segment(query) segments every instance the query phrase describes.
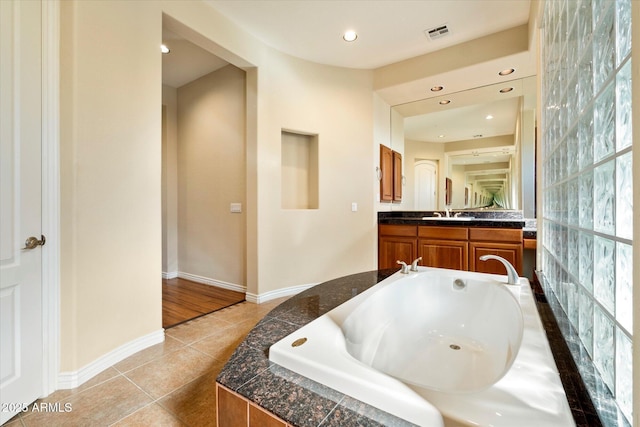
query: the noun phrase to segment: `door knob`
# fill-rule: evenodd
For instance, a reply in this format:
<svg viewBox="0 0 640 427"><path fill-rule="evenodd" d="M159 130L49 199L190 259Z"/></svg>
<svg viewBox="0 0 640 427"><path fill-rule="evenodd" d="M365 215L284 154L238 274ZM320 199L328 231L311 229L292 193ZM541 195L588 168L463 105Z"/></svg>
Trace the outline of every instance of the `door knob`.
<svg viewBox="0 0 640 427"><path fill-rule="evenodd" d="M43 246L46 242L45 236L41 234L41 238L39 241L36 237L32 236L26 239L24 248L21 249L25 250L30 250L35 248L39 246Z"/></svg>

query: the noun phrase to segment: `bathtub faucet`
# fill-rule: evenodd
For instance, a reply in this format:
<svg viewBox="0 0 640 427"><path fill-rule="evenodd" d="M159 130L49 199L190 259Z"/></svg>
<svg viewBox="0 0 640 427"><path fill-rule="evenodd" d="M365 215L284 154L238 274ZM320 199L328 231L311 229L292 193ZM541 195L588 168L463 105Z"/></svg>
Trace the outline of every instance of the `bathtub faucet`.
<svg viewBox="0 0 640 427"><path fill-rule="evenodd" d="M419 257L413 261L409 270L414 272L418 271L418 264L422 259L422 257Z"/></svg>
<svg viewBox="0 0 640 427"><path fill-rule="evenodd" d="M397 260L396 263L401 265L402 266L400 272L403 274L409 274L409 266L403 261Z"/></svg>
<svg viewBox="0 0 640 427"><path fill-rule="evenodd" d="M499 256L493 255L484 255L478 258L482 261L486 261L492 259L499 261L503 264L506 269L507 273L507 284L512 285L517 285L519 278L518 274L516 270L510 262L503 258Z"/></svg>

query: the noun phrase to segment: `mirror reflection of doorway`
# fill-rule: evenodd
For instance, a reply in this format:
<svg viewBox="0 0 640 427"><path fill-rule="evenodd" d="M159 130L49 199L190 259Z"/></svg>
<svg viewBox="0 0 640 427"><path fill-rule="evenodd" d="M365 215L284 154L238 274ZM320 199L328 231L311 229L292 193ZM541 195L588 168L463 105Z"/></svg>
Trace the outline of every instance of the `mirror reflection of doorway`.
<svg viewBox="0 0 640 427"><path fill-rule="evenodd" d="M415 210L428 211L437 209L437 165L435 162L426 160L415 161L414 169L415 195Z"/></svg>

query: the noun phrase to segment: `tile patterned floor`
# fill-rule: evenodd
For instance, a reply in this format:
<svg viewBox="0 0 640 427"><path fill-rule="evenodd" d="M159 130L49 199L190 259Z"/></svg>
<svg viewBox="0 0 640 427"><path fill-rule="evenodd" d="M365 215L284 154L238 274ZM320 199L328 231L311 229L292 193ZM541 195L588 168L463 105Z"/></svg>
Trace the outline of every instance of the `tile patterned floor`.
<svg viewBox="0 0 640 427"><path fill-rule="evenodd" d="M229 307L166 330L164 342L139 352L109 368L76 389L58 391L35 404L49 403L60 412L40 412L33 410L20 414L4 425L5 427L64 426L189 426L197 427L216 426L215 389L215 380L219 372L236 347L259 320L277 305L287 298L283 298L258 305L246 302ZM65 407L71 408L70 412L64 412Z"/></svg>

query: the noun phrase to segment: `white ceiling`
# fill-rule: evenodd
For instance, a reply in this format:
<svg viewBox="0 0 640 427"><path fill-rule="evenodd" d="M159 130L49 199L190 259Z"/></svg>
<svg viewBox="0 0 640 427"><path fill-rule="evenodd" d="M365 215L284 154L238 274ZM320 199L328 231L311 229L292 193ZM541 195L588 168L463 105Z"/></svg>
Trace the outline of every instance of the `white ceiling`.
<svg viewBox="0 0 640 427"><path fill-rule="evenodd" d="M437 112L405 118L405 138L413 140L445 143L453 141L468 140L480 135L480 137L487 137L513 134L519 106L519 98L512 97L504 100L466 106L455 109L447 109ZM490 114L493 119L486 119ZM470 135L469 130L475 132Z"/></svg>
<svg viewBox="0 0 640 427"><path fill-rule="evenodd" d="M315 62L343 67L371 69L441 49L524 24L529 20L530 0L339 0L204 0L209 4L245 30L272 47L294 56ZM444 24L450 28L450 35L431 42L423 31ZM355 42L347 43L342 38L343 32L349 29L355 30L359 36Z"/></svg>

